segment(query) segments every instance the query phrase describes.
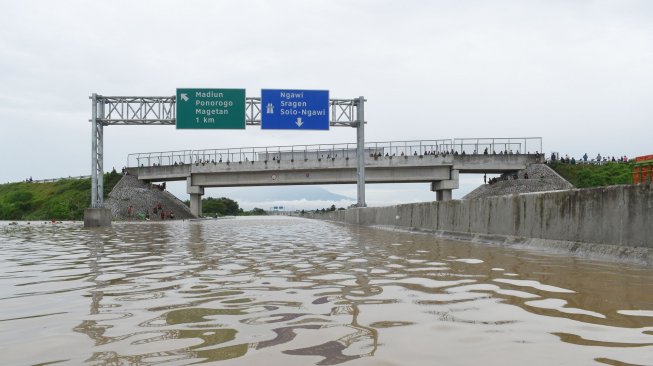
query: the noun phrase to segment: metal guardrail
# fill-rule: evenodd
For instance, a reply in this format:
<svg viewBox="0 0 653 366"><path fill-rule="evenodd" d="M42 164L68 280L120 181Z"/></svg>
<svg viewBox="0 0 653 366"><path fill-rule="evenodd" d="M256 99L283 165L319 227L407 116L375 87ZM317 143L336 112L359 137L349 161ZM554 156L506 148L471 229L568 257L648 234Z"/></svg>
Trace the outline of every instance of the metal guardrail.
<svg viewBox="0 0 653 366"><path fill-rule="evenodd" d="M333 159L337 158L354 159L356 155L356 143L338 143L334 144L322 144L232 148L138 153L128 154L127 167L195 164L199 163L246 162L286 160ZM365 143L364 148L366 155L373 156L389 156L445 154L541 154L541 138L536 137L528 138L476 138L373 142Z"/></svg>
<svg viewBox="0 0 653 366"><path fill-rule="evenodd" d="M20 182L24 183L46 183L57 182L63 180L75 180L88 179L92 177L90 175L86 175L84 176L74 176L55 178L46 179L34 180L30 178L27 179L23 181Z"/></svg>

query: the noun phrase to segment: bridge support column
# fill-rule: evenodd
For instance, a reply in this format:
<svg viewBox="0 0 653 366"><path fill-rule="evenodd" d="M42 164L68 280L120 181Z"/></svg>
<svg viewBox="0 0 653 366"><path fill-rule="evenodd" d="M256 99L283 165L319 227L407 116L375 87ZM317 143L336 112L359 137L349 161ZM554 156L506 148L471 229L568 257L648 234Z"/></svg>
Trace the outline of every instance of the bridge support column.
<svg viewBox="0 0 653 366"><path fill-rule="evenodd" d="M200 194L190 194L190 208L191 212L194 216L199 217L202 215L202 195Z"/></svg>
<svg viewBox="0 0 653 366"><path fill-rule="evenodd" d="M204 188L201 186L193 186L191 182L190 176L187 180L187 193L190 194L190 211L194 216L199 217L202 215L202 197L204 193Z"/></svg>
<svg viewBox="0 0 653 366"><path fill-rule="evenodd" d="M452 199L452 191L459 188L459 170L451 170L449 180L436 181L431 183L431 191L436 192L436 197L437 201L447 201Z"/></svg>
<svg viewBox="0 0 653 366"><path fill-rule="evenodd" d="M447 201L452 199L452 190L444 189L442 190L436 190L436 200L439 201Z"/></svg>

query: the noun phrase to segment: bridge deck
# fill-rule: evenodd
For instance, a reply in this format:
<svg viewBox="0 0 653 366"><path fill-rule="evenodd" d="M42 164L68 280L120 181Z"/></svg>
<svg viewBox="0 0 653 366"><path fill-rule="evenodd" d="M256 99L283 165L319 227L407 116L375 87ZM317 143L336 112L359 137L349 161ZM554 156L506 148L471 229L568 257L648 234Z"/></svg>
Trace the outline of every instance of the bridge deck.
<svg viewBox="0 0 653 366"><path fill-rule="evenodd" d="M356 183L356 159L340 155L331 157L328 153L326 158L317 157L293 159L273 158L273 160L264 160L231 162L210 160L204 160L191 164L158 165L129 168L129 172L142 180L153 181L170 181L192 179L192 185L211 187L233 186L316 184L345 184ZM541 162L541 156L533 154L486 155L482 154L466 155L435 155L366 156L365 162L367 183L430 182L450 179L450 170L457 170L461 173L500 173L516 171L524 168L530 164Z"/></svg>

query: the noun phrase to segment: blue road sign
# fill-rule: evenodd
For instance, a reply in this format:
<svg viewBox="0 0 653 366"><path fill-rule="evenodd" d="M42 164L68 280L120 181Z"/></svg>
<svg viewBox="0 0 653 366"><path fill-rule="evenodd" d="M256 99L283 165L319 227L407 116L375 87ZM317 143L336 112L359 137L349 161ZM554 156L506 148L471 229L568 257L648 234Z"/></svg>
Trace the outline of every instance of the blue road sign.
<svg viewBox="0 0 653 366"><path fill-rule="evenodd" d="M263 89L261 92L261 129L268 129L316 130L329 130L329 94L328 90L291 90Z"/></svg>

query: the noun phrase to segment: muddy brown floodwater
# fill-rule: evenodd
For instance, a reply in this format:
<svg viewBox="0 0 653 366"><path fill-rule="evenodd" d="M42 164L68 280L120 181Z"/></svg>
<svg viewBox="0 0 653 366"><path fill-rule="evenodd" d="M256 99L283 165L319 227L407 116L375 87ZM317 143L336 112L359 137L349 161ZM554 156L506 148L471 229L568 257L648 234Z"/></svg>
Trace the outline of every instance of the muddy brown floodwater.
<svg viewBox="0 0 653 366"><path fill-rule="evenodd" d="M0 223L0 365L185 365L189 364L290 365L653 365L653 269L514 249L438 239L422 234L400 233L304 219L270 217L157 223L114 223L111 229L84 230L82 224Z"/></svg>

